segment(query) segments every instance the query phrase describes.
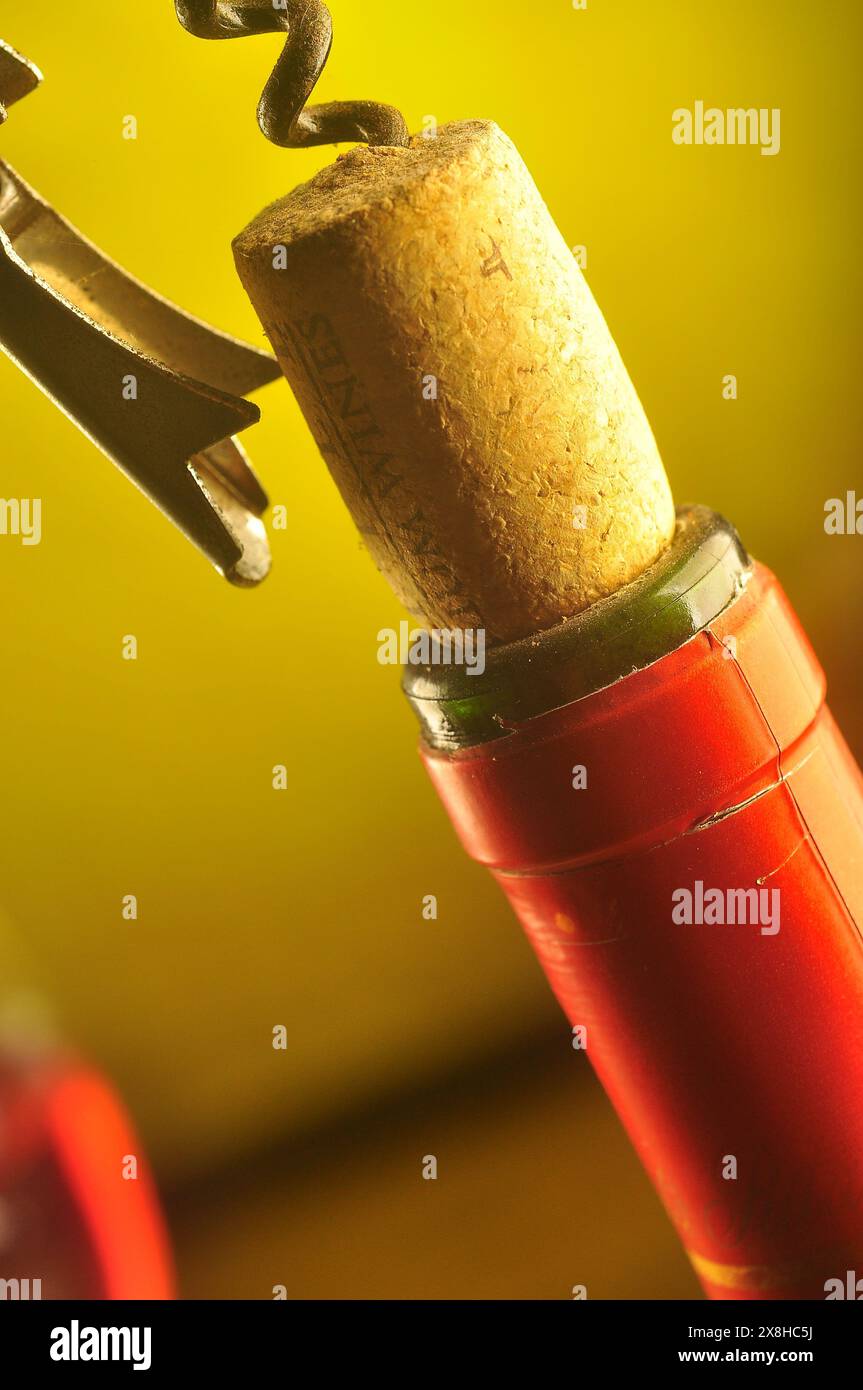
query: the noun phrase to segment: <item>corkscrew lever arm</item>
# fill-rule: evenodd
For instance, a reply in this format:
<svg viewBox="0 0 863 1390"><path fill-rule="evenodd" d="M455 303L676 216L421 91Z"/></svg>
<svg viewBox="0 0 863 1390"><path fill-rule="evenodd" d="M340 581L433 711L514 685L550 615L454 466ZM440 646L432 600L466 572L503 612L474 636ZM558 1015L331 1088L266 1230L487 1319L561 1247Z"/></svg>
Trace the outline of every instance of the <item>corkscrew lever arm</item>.
<svg viewBox="0 0 863 1390"><path fill-rule="evenodd" d="M11 167L0 161L0 346L115 464L154 502L230 581L242 585L257 584L270 570L269 546L261 518L268 500L234 435L260 419L260 410L243 396L279 376L275 359L205 325L152 292L99 251L35 193ZM12 48L0 41L0 122L6 119L6 108L39 86L42 74Z"/></svg>

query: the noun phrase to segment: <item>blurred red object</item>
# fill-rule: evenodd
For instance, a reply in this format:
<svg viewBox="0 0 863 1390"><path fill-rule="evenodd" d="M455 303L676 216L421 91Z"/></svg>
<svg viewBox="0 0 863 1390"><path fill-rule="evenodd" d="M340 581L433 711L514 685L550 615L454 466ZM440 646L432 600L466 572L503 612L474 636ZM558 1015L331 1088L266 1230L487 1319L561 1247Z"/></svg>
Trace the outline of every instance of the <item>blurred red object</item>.
<svg viewBox="0 0 863 1390"><path fill-rule="evenodd" d="M96 1071L67 1056L20 1060L5 1056L0 1061L0 1297L16 1299L171 1299L174 1295L174 1278L166 1229L149 1169L130 1121L115 1091Z"/></svg>

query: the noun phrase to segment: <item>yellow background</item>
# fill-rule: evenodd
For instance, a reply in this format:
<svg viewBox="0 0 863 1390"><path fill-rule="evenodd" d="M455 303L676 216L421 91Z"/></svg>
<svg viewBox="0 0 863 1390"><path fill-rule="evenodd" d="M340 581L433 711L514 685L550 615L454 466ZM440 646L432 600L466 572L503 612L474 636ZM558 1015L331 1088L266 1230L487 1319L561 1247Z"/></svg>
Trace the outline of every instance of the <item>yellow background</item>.
<svg viewBox="0 0 863 1390"><path fill-rule="evenodd" d="M393 671L376 663L376 633L404 616L366 557L285 385L260 392L264 422L243 437L272 500L287 505L289 529L273 534L274 574L258 592L232 591L14 367L0 358L4 496L42 497L44 542L33 549L0 537L3 625L1 902L17 941L4 949L6 993L30 981L51 1000L65 1034L120 1083L168 1192L186 1292L264 1296L281 1271L293 1295L563 1296L578 1281L595 1296L691 1296L693 1280L606 1104L569 1049L567 1029L514 922L490 881L463 856L415 756L415 729ZM373 97L401 105L410 123L491 116L516 140L569 244L587 246L587 275L647 408L678 499L704 501L733 518L750 549L780 573L829 671L833 706L858 754L863 746L859 606L863 539L824 536L824 501L863 483L859 462L860 221L857 57L863 21L855 0L593 1L580 13L566 0L436 0L432 6L332 0L336 39L321 98ZM61 7L2 0L2 36L42 67L46 80L0 130L0 154L86 234L156 289L218 326L261 344L262 333L234 273L229 242L256 211L329 160L331 151L280 152L258 135L254 107L281 40L203 43L182 32L170 0L83 0ZM671 111L700 99L717 106L781 107L782 150L772 159L753 148L679 148L671 142ZM419 1156L449 1146L452 1186L419 1181ZM121 920L121 896L138 894L139 922ZM138 636L138 662L120 660L125 633ZM273 764L288 765L288 791L271 790ZM422 921L421 899L438 895L439 921ZM724 374L738 376L739 400L722 400ZM287 1026L288 1051L272 1051L271 1028ZM137 117L138 140L122 139L123 117Z"/></svg>

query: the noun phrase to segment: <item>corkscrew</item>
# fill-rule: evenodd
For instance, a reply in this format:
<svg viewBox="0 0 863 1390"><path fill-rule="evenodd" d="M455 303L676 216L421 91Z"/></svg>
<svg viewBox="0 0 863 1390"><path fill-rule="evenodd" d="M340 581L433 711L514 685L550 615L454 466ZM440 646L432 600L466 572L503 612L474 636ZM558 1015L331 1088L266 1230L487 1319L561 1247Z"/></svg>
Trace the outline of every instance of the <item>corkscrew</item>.
<svg viewBox="0 0 863 1390"><path fill-rule="evenodd" d="M260 419L259 409L243 397L280 374L274 358L210 327L158 296L109 259L32 190L10 166L0 161L0 346L119 468L163 511L229 580L242 586L259 582L270 569L269 545L261 517L268 501L235 435ZM36 90L42 80L40 70L0 40L0 125L12 104Z"/></svg>
<svg viewBox="0 0 863 1390"><path fill-rule="evenodd" d="M309 107L307 103L329 57L332 44L332 19L323 0L207 0L175 0L176 13L183 27L193 35L207 39L229 39L271 33L286 32L286 45L267 83L258 106L258 119L262 131L269 140L282 147L299 148L354 140L372 145L407 145L409 137L404 117L393 107L370 101L333 102Z"/></svg>

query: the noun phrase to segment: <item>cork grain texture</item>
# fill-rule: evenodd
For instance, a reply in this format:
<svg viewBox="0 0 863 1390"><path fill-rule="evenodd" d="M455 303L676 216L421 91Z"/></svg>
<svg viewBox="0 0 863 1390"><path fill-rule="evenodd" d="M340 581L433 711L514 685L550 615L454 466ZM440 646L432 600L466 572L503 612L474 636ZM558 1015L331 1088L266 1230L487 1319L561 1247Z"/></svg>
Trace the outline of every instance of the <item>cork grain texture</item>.
<svg viewBox="0 0 863 1390"><path fill-rule="evenodd" d="M409 148L355 148L259 216L234 242L236 266L337 485L379 567L409 611L430 627L481 626L494 644L549 628L626 583L652 563L674 532L674 504L650 427L600 311L513 143L491 122L444 125L435 138L414 137Z"/></svg>

